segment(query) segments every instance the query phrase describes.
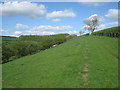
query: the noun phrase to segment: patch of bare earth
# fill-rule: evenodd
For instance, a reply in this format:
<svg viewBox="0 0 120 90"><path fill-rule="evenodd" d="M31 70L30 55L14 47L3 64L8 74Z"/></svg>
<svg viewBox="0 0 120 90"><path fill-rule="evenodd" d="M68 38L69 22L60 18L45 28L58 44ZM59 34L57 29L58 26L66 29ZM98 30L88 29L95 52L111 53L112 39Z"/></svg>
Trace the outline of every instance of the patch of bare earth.
<svg viewBox="0 0 120 90"><path fill-rule="evenodd" d="M13 86L11 85L6 86L9 88L13 88Z"/></svg>
<svg viewBox="0 0 120 90"><path fill-rule="evenodd" d="M90 66L86 63L86 65L85 63L83 69L83 73L81 73L81 74L83 81L83 87L87 87L88 83L88 75L89 77L88 73L89 69L88 66Z"/></svg>
<svg viewBox="0 0 120 90"><path fill-rule="evenodd" d="M87 54L88 54L89 49L88 48L87 43L86 41L85 48L85 56L84 57L85 63L83 67L83 69L81 75L83 82L83 86L81 87L86 88L88 84L88 80L89 74L88 75L89 70L89 66L88 62L87 62L89 58Z"/></svg>

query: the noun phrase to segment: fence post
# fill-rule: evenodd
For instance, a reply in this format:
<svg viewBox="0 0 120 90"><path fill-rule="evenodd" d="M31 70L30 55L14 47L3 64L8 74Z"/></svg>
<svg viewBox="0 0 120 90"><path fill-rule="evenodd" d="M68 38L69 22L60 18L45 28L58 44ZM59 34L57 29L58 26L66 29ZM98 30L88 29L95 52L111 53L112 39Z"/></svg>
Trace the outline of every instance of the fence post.
<svg viewBox="0 0 120 90"><path fill-rule="evenodd" d="M116 33L116 37L118 37L118 33Z"/></svg>
<svg viewBox="0 0 120 90"><path fill-rule="evenodd" d="M112 37L114 37L114 33L112 33Z"/></svg>
<svg viewBox="0 0 120 90"><path fill-rule="evenodd" d="M112 31L111 33L111 38L112 36Z"/></svg>
<svg viewBox="0 0 120 90"><path fill-rule="evenodd" d="M105 33L103 33L103 36L105 36Z"/></svg>
<svg viewBox="0 0 120 90"><path fill-rule="evenodd" d="M105 35L106 37L106 33L105 31Z"/></svg>
<svg viewBox="0 0 120 90"><path fill-rule="evenodd" d="M115 32L115 36L116 38L116 34Z"/></svg>

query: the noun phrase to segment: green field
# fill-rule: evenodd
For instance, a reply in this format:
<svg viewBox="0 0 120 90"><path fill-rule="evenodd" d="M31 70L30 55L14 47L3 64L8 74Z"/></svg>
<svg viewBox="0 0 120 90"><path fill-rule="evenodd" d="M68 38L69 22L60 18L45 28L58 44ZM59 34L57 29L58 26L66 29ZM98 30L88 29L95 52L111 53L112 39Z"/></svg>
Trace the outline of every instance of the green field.
<svg viewBox="0 0 120 90"><path fill-rule="evenodd" d="M119 31L120 27L119 25L118 27L114 27L101 30L94 32L93 31L93 35L95 33L103 33L101 32L106 33L112 33L110 32L116 33L120 33Z"/></svg>
<svg viewBox="0 0 120 90"><path fill-rule="evenodd" d="M70 40L53 48L51 48L36 54L25 56L19 59L3 64L3 75L2 79L3 84L3 88L117 88L118 86L118 38L114 38L102 36L84 36L73 40Z"/></svg>

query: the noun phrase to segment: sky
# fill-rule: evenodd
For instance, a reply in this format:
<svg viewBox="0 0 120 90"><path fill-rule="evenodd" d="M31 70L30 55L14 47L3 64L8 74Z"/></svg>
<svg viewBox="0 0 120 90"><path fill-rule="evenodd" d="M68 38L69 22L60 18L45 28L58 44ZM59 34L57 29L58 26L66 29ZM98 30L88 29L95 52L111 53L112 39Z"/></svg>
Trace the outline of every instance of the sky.
<svg viewBox="0 0 120 90"><path fill-rule="evenodd" d="M14 1L12 2L5 2L0 4L0 13L1 11L0 15L2 20L1 24L2 24L0 28L1 28L2 35L11 36L17 36L17 37L21 35L48 35L64 33L74 34L79 35L79 31L85 31L84 34L89 32L89 31L84 29L83 27L85 26L84 20L91 17L92 16L96 15L99 16L100 22L98 27L99 27L96 31L111 27L118 26L118 2L94 2L96 3L91 2L87 3L89 2L35 2L23 1L17 2L19 1Z"/></svg>

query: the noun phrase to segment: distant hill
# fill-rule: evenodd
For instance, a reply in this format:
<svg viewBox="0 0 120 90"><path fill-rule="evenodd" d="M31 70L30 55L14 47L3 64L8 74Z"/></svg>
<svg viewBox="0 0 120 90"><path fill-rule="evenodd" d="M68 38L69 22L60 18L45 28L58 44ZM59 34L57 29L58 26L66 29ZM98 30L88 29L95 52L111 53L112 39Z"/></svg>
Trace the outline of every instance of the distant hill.
<svg viewBox="0 0 120 90"><path fill-rule="evenodd" d="M8 36L0 36L0 38L5 39L13 39L18 37Z"/></svg>

